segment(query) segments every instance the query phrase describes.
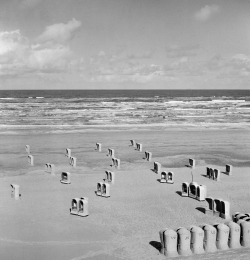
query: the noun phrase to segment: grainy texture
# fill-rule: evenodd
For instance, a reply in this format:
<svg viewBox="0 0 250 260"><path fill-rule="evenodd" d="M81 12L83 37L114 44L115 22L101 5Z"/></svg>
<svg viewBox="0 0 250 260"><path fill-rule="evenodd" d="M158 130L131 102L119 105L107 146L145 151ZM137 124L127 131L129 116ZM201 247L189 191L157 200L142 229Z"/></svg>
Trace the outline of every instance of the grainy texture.
<svg viewBox="0 0 250 260"><path fill-rule="evenodd" d="M185 166L190 158L196 159L197 166L193 171L194 181L207 186L208 196L228 200L231 204L231 211L250 212L249 143L249 132L245 130L220 131L216 130L179 130L177 131L102 131L73 134L23 135L0 135L2 145L0 149L1 155L0 210L1 219L0 224L0 258L8 260L15 259L58 259L62 260L75 259L165 259L159 252L159 231L164 228L175 228L206 223L212 224L226 222L219 217L207 216L198 209L204 207L206 203L179 196L182 182L191 182L191 169ZM189 257L184 259L249 259L250 249L243 248L238 250L231 250L206 255ZM96 183L105 179L105 170L115 171L115 184L111 184L111 198L103 198L95 195ZM70 215L69 210L72 197L89 197L89 216L85 218ZM174 172L174 184L159 183L160 174L152 172L154 160L163 164L161 169ZM217 182L204 177L207 165L221 169L221 181ZM130 138L143 144L143 150L150 150L152 154L152 162L144 160L144 154L137 151L130 144ZM121 159L121 170L111 168L111 158L107 156L107 148L113 148L117 157ZM16 201L10 197L10 183L20 184L21 199ZM65 152L66 148L72 148L72 156L77 157L77 168L70 167ZM62 171L71 171L71 185L60 184L60 175ZM34 156L34 166L28 166L25 144L30 144L31 152ZM55 163L55 176L45 172L45 163ZM233 165L233 176L228 176L223 173L227 162ZM102 143L102 152L96 152L96 142Z"/></svg>

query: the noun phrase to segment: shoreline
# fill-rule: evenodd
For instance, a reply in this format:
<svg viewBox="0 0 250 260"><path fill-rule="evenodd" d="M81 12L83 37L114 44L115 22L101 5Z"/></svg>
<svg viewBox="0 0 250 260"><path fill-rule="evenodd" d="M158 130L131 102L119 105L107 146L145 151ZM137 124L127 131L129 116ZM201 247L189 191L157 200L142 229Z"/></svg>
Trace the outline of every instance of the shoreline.
<svg viewBox="0 0 250 260"><path fill-rule="evenodd" d="M11 174L15 169L19 169L20 174L24 173L30 168L27 164L27 155L24 148L27 143L31 146L31 152L35 157L35 165L33 169L40 167L44 167L44 164L50 162L56 164L65 165L64 154L66 148L71 148L78 159L77 165L83 167L93 167L94 163L95 151L95 145L98 141L103 144L103 151L107 152L108 147L117 150L122 150L117 154L128 165L142 161L143 153L137 154L138 158L132 156L124 148L129 147L131 138L143 144L143 150L147 150L153 153L153 160L161 161L165 167L183 167L187 158L196 158L197 165L214 164L221 166L227 164L231 164L240 167L250 166L250 160L248 156L250 153L250 138L249 131L244 129L239 130L231 129L223 130L225 129L171 129L167 130L153 129L146 130L118 130L75 132L71 132L49 133L36 131L32 132L28 131L16 131L20 134L0 134L0 141L2 145L0 148L2 169L1 175Z"/></svg>
<svg viewBox="0 0 250 260"><path fill-rule="evenodd" d="M215 131L224 131L230 130L234 131L241 130L250 130L250 124L241 124L237 123L229 124L208 123L204 124L188 124L183 124L148 124L114 125L0 125L0 135L26 135L38 133L41 134L69 134L89 132L102 132L127 131L131 132L136 131L173 131L202 131L206 130Z"/></svg>

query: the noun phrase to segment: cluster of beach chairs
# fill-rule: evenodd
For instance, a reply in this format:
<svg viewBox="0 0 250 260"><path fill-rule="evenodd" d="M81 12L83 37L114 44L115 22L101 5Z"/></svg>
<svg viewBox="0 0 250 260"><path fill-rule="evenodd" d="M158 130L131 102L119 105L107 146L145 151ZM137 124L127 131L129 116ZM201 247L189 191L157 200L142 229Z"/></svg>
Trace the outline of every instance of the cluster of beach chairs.
<svg viewBox="0 0 250 260"><path fill-rule="evenodd" d="M108 198L110 197L111 185L115 183L115 172L108 170L106 170L105 173L105 178L103 179L103 183L102 181L97 183L97 186L96 195L99 196L103 197ZM117 169L120 169L121 161L121 160L115 157L115 150L110 148L108 148L108 152L106 156L111 157L111 162L112 162L111 166ZM96 150L99 152L103 151L101 150L102 144L100 143L96 143Z"/></svg>
<svg viewBox="0 0 250 260"><path fill-rule="evenodd" d="M180 255L186 256L194 254L199 254L215 252L219 250L233 249L242 247L250 246L250 213L243 213L237 212L232 217L233 221L231 221L230 208L230 203L222 199L207 196L207 187L192 181L191 183L183 182L182 184L181 197L189 197L201 201L205 201L206 205L204 209L204 213L220 217L227 220L225 223L209 225L192 226L187 228L182 227L175 229L166 228L160 231L161 248L160 252L168 257L174 257ZM111 187L115 182L115 172L106 169L103 181L97 183L97 188L95 192L97 196L108 198L110 197ZM79 198L73 198L71 202L70 214L85 217L89 215L88 204L88 197L81 197ZM153 171L161 176L159 182L173 184L174 182L174 173L163 170L160 162L155 161L153 164ZM121 164L121 160L115 157L115 149L108 148L107 156L111 158L111 166L115 169L120 169ZM205 176L213 180L220 181L220 170L207 167ZM16 184L11 184L12 191L11 196L17 199L21 199L20 186ZM67 148L65 156L69 158L69 165L76 168L76 157L72 156L71 149ZM64 184L71 184L70 172L62 172L60 182ZM45 163L45 171L51 174L55 174L55 165L50 163ZM34 158L30 152L30 146L26 144L25 149L28 155L28 161L30 165L34 165ZM142 144L134 141L136 140L130 140L131 145L136 151L142 152ZM196 164L195 159L189 158L187 167L194 169ZM152 161L152 152L146 151L143 160ZM232 175L232 165L227 164L224 173L228 175ZM95 151L102 152L102 143L96 143Z"/></svg>
<svg viewBox="0 0 250 260"><path fill-rule="evenodd" d="M32 167L34 164L34 157L31 153L30 151L30 147L31 146L27 145L26 144L25 149L28 155L28 162Z"/></svg>
<svg viewBox="0 0 250 260"><path fill-rule="evenodd" d="M102 182L98 182L97 185L96 195L99 196L108 198L110 195L111 184L114 184L115 180L115 173L111 171L107 170L105 173L105 177ZM85 217L89 215L88 204L88 197L81 197L79 198L73 198L71 202L70 214ZM121 163L120 159L114 157L114 149L108 148L108 152L107 156L111 157L112 164L116 169L120 169L120 163ZM11 184L11 197L17 200L21 198L20 189L20 185L15 184ZM76 163L77 157L72 156L72 152L70 148L66 148L65 156L69 159L69 165L74 168L76 167ZM71 184L71 172L62 172L60 182L63 184ZM45 163L45 172L49 173L53 176L55 173L55 165L50 163ZM30 146L26 144L25 149L28 155L28 163L32 166L34 166L34 157L30 153ZM102 146L100 143L96 143L96 148L100 153L102 150Z"/></svg>
<svg viewBox="0 0 250 260"><path fill-rule="evenodd" d="M110 197L111 185L112 184L114 184L115 180L115 173L111 171L107 170L106 172L105 170L105 177L102 181L97 183L97 189L95 192L97 196L108 198ZM87 197L83 197L81 198L76 198L72 199L70 211L71 214L80 216L85 217L89 215L88 206L88 199ZM114 157L115 153L114 149L108 148L108 152L106 156L111 157L112 164L116 169L120 169L120 163L121 163L120 159ZM71 151L68 147L66 150L66 156L68 156L70 160L70 164L72 167L76 167L76 158L71 156ZM70 173L68 172L63 172L62 175L61 182L66 184L70 184ZM96 149L98 152L102 152L102 144L100 143L96 143Z"/></svg>
<svg viewBox="0 0 250 260"><path fill-rule="evenodd" d="M159 173L161 173L161 176L160 183L166 183L173 184L174 182L174 174L173 172L161 171L161 164L158 162L154 162L153 169L154 172L158 174ZM134 140L130 140L131 146L136 148L134 149L140 152L142 152L142 144L140 143L138 143ZM151 161L152 159L152 152L146 151L145 150L145 155L143 159L148 160L146 161Z"/></svg>
<svg viewBox="0 0 250 260"><path fill-rule="evenodd" d="M89 215L88 206L88 198L86 197L82 197L80 198L76 198L72 199L70 211L70 214L79 216L84 217L88 216Z"/></svg>
<svg viewBox="0 0 250 260"><path fill-rule="evenodd" d="M106 198L110 197L110 191L111 187L110 184L114 184L115 182L115 173L111 171L107 170L106 172L105 170L105 179L104 177L103 182L98 182L97 185L97 190L95 192L97 196L105 197Z"/></svg>
<svg viewBox="0 0 250 260"><path fill-rule="evenodd" d="M204 185L199 185L199 184L195 182L187 183L189 182L186 182L182 183L182 194L181 192L182 197L188 197L196 199L199 201L204 201L206 199L207 193L207 187Z"/></svg>
<svg viewBox="0 0 250 260"><path fill-rule="evenodd" d="M194 254L214 253L219 250L235 249L243 247L250 247L250 222L243 220L239 224L232 221L229 221L225 223L216 224L212 225L207 224L199 226L192 226L188 228L181 227L175 230L171 229L165 229L160 231L161 249L161 253L168 257L184 256L188 256Z"/></svg>
<svg viewBox="0 0 250 260"><path fill-rule="evenodd" d="M194 254L199 254L216 252L218 250L224 250L250 246L250 214L235 213L233 217L235 222L231 221L230 208L230 203L222 199L215 199L211 197L207 197L207 189L206 185L201 185L193 181L190 183L183 181L181 195L183 197L189 197L201 201L205 201L206 205L203 212L214 216L218 216L224 219L228 220L228 222L219 224L195 226L192 226L188 228L181 227L175 230L167 228L160 231L161 248L160 252L168 257L174 257L182 255L187 256ZM174 173L172 172L163 171L160 162L154 162L153 171L158 174L161 174L160 183L174 183ZM220 170L207 167L205 176L216 181L220 181ZM136 143L135 140L130 140L132 146L138 151L142 152L142 143ZM187 167L194 169L196 165L195 159L189 157ZM226 164L224 173L228 175L232 175L232 165ZM145 159L152 161L152 153L145 150Z"/></svg>
<svg viewBox="0 0 250 260"><path fill-rule="evenodd" d="M88 204L89 201L87 197L82 197L78 198L73 198L71 201L71 203L70 214L79 216L83 217L87 217L89 215ZM72 157L72 152L70 148L66 148L66 152L65 156L69 158L69 165L73 167L74 168L76 168L76 164L77 158L73 156ZM71 184L71 173L69 172L62 172L61 174L61 178L60 182L63 184Z"/></svg>
<svg viewBox="0 0 250 260"><path fill-rule="evenodd" d="M209 225L193 226L186 228L181 227L175 230L168 228L160 231L161 247L161 253L168 257L175 257L180 255L187 256L194 254L199 254L216 252L218 250L224 250L250 246L250 213L243 214L238 212L234 214L232 218L235 222L231 221L230 208L230 202L217 198L207 197L207 187L204 185L200 185L195 182L187 183L189 182L183 182L182 187L181 196L196 199L199 201L205 201L206 205L204 209L204 213L220 217L229 221L228 222L219 224ZM205 176L213 180L220 181L220 170L207 167L206 175ZM224 173L228 175L232 175L232 165L226 164ZM194 169L195 166L195 159L189 159L189 165L185 165ZM157 161L154 166L155 172L159 174L160 165Z"/></svg>
<svg viewBox="0 0 250 260"><path fill-rule="evenodd" d="M218 216L224 219L231 219L230 210L230 202L226 201L222 199L217 198L215 199L211 197L207 197L205 198L206 202L205 213L211 215Z"/></svg>
<svg viewBox="0 0 250 260"><path fill-rule="evenodd" d="M67 148L66 147L66 152L65 156L69 158L69 165L75 168L76 166L76 164L77 158L72 156L72 154L71 149Z"/></svg>
<svg viewBox="0 0 250 260"><path fill-rule="evenodd" d="M245 221L250 222L250 213L243 213L238 212L234 213L232 217L234 222L236 222L237 224L241 224L240 223Z"/></svg>
<svg viewBox="0 0 250 260"><path fill-rule="evenodd" d="M21 197L20 189L20 185L16 184L10 184L11 190L11 197L15 199L15 200L19 200ZM28 161L29 165L33 166L34 164L34 156L31 154L30 145L26 145L25 148L25 150L28 155ZM51 170L52 172L52 167L49 167L46 163L45 169L46 167L46 171L47 171Z"/></svg>
<svg viewBox="0 0 250 260"><path fill-rule="evenodd" d="M20 190L20 185L15 184L11 184L11 197L15 198L16 200L20 199L21 195ZM75 168L76 166L76 157L71 156L71 149L68 148L67 147L65 156L69 158L69 165L70 165ZM69 184L71 183L70 176L71 174L68 172L62 172L61 174L61 178L60 182L64 184ZM30 145L26 145L25 148L26 153L27 151L28 157L28 163L32 166L34 166L34 157L30 152ZM45 172L49 173L52 175L56 174L55 173L55 165L50 163L46 163L45 166Z"/></svg>
<svg viewBox="0 0 250 260"><path fill-rule="evenodd" d="M208 177L208 178L216 181L220 181L220 177L221 173L219 169L207 167L206 170L206 177ZM225 171L224 173L228 175L232 175L232 167L233 169L232 165L228 164L225 167Z"/></svg>

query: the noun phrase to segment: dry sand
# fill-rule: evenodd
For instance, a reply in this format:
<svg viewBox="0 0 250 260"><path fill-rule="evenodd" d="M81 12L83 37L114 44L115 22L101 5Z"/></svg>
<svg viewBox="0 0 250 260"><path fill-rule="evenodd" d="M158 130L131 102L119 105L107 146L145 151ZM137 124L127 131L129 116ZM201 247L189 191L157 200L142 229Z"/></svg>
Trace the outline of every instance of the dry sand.
<svg viewBox="0 0 250 260"><path fill-rule="evenodd" d="M250 136L248 130L180 130L176 131L102 131L61 134L28 135L23 133L14 135L0 135L1 146L0 151L1 178L0 183L0 231L0 259L10 260L17 259L33 260L48 259L68 260L73 259L108 259L112 260L127 259L165 259L158 250L160 244L159 231L164 228L188 227L192 225L223 223L224 219L206 215L199 209L205 207L205 203L193 199L180 196L182 182L191 182L191 169L185 166L188 162L188 158L196 158L197 167L193 171L194 181L207 186L208 196L228 200L231 204L231 212L250 212L250 158ZM238 250L231 250L206 255L188 257L184 259L250 259L250 248L243 248ZM111 198L95 196L96 184L104 179L107 168L115 172L115 184L111 184ZM89 197L89 217L81 217L70 215L69 208L73 197ZM234 165L232 177L222 173L220 183L205 177L206 166L216 167L223 172L227 163ZM174 172L174 184L161 184L158 180L161 176L152 171L154 161L159 161L165 170ZM143 144L143 151L147 150L153 153L152 162L143 160L144 154L134 150L130 145L129 139L134 139ZM121 170L111 168L111 158L106 156L108 147L115 149L115 156L121 159ZM68 165L68 160L65 156L65 148L71 148L73 156L77 157L77 167L73 168ZM10 183L20 184L21 200L11 198ZM62 170L71 172L71 184L67 185L59 183ZM30 145L35 164L29 167L25 150L26 143ZM56 167L56 174L53 176L45 172L44 167L45 163L53 163ZM95 151L95 142L102 142L102 152Z"/></svg>

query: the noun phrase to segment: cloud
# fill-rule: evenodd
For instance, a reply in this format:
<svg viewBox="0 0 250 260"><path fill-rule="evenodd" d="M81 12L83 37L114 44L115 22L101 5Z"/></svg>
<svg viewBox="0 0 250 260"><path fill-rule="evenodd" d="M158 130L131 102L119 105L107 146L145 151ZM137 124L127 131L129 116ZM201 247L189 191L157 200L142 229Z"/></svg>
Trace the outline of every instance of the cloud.
<svg viewBox="0 0 250 260"><path fill-rule="evenodd" d="M45 71L52 72L65 69L67 67L67 63L71 56L71 52L68 46L57 45L52 48L44 48L41 46L32 46L31 51L30 49L30 54L27 60L27 67L28 67L34 70Z"/></svg>
<svg viewBox="0 0 250 260"><path fill-rule="evenodd" d="M10 32L6 31L0 32L0 56L3 56L12 52L17 51L20 47L25 45L27 41L26 40L21 34L19 30L15 30Z"/></svg>
<svg viewBox="0 0 250 260"><path fill-rule="evenodd" d="M6 73L8 74L15 73L14 71L18 68L21 62L21 61L26 55L27 50L29 47L28 39L27 39L23 36L21 34L19 30L15 30L13 31L6 31L0 32L0 75L2 75Z"/></svg>
<svg viewBox="0 0 250 260"><path fill-rule="evenodd" d="M82 72L81 76L87 81L96 82L130 82L145 83L155 81L166 81L173 80L173 77L168 76L165 72L162 65L156 64L148 63L143 59L135 62L136 58L132 57L132 62L130 55L118 56L110 55L101 51L96 55L91 57L89 61L85 61L85 65L82 68Z"/></svg>
<svg viewBox="0 0 250 260"><path fill-rule="evenodd" d="M80 27L81 26L81 22L75 19L71 19L68 23L60 23L51 25L46 27L45 31L37 38L37 41L41 43L50 43L48 42L57 43L63 43L68 41L71 40L75 33Z"/></svg>
<svg viewBox="0 0 250 260"><path fill-rule="evenodd" d="M212 4L214 5L207 5L202 8L197 12L196 11L194 18L195 16L195 19L199 21L203 21L203 22L208 20L214 15L220 11L220 9L218 5Z"/></svg>
<svg viewBox="0 0 250 260"><path fill-rule="evenodd" d="M216 55L214 56L206 62L205 67L210 71L217 71L222 68L225 67L225 59L220 55Z"/></svg>
<svg viewBox="0 0 250 260"><path fill-rule="evenodd" d="M197 44L193 44L195 45L188 45L184 46L176 45L171 45L167 47L166 48L166 53L168 58L179 58L184 56L189 57L193 56L197 56L198 52L200 48L201 47Z"/></svg>
<svg viewBox="0 0 250 260"><path fill-rule="evenodd" d="M134 54L136 53L131 53L127 55L127 58L132 60L135 59L142 59L140 60L146 59L144 60L149 59L151 59L153 56L153 51L147 51L149 52L140 53Z"/></svg>
<svg viewBox="0 0 250 260"><path fill-rule="evenodd" d="M237 54L233 56L232 56L231 60L235 65L238 64L236 65L246 66L250 67L250 57L249 55L241 54Z"/></svg>
<svg viewBox="0 0 250 260"><path fill-rule="evenodd" d="M131 58L123 59L116 57L114 60L113 56L101 51L91 58L89 62L85 60L85 63L81 71L81 76L85 81L94 82L107 82L111 83L132 82L138 83L167 82L176 82L181 81L194 82L198 81L203 82L215 82L218 80L224 84L232 84L232 82L237 80L242 81L250 80L250 55L238 54L224 57L220 55L216 55L210 58L194 59L192 55L188 56L173 55L173 58L169 59L163 64L151 63L147 60L140 60L131 62ZM179 47L174 47L173 50L179 50ZM190 51L194 49L196 48L190 48Z"/></svg>
<svg viewBox="0 0 250 260"><path fill-rule="evenodd" d="M158 73L152 73L147 75L143 75L139 73L134 73L136 74L130 74L126 75L120 74L122 75L116 74L107 74L101 75L103 74L97 75L93 75L90 77L89 77L85 75L84 79L87 81L94 82L117 82L115 83L127 82L146 83L154 81L172 81L176 79L177 78L165 75L160 74L162 73L156 74Z"/></svg>
<svg viewBox="0 0 250 260"><path fill-rule="evenodd" d="M235 54L229 61L229 66L231 66L232 70L242 76L250 76L250 57L249 55L241 54Z"/></svg>
<svg viewBox="0 0 250 260"><path fill-rule="evenodd" d="M203 64L206 74L209 75L213 76L215 78L227 80L231 79L238 80L250 80L250 56L245 54L234 54L236 55L227 56L223 57L219 55L217 55L208 60Z"/></svg>
<svg viewBox="0 0 250 260"><path fill-rule="evenodd" d="M66 71L70 71L72 66L75 68L78 62L74 57L73 52L67 44L66 41L70 39L75 29L79 26L80 22L73 19L59 32L60 41L52 41L53 37L53 33L49 34L50 37L45 41L35 42L30 41L29 39L23 36L19 30L9 31L0 31L0 76L17 76L30 74L49 73ZM47 27L44 35L48 36L47 31L53 32L54 31L47 28L54 28L53 25Z"/></svg>

